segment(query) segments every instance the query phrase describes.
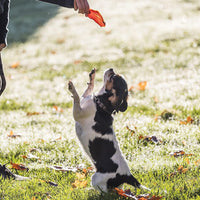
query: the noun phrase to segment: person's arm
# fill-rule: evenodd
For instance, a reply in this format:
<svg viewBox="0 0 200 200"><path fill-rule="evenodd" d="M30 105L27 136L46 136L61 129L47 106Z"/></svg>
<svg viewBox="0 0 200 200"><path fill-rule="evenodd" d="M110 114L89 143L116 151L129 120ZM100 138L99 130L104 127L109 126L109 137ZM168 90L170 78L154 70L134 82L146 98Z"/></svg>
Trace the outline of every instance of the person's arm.
<svg viewBox="0 0 200 200"><path fill-rule="evenodd" d="M9 10L10 0L3 0L2 2L1 0L0 9L0 51L5 47L6 47L7 43L7 39L6 36L7 38L8 27L7 29L9 18Z"/></svg>
<svg viewBox="0 0 200 200"><path fill-rule="evenodd" d="M51 3L65 7L71 8L75 8L73 9L78 10L79 13L85 14L89 14L89 5L87 0L38 0L41 1Z"/></svg>
<svg viewBox="0 0 200 200"><path fill-rule="evenodd" d="M41 1L51 3L65 7L70 8L74 8L74 0L38 0Z"/></svg>

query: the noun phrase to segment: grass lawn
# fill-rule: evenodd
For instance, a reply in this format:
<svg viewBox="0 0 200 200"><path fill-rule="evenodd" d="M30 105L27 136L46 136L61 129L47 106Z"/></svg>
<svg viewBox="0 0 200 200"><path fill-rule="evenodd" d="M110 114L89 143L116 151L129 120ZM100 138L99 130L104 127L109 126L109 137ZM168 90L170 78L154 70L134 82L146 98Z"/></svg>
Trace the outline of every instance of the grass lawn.
<svg viewBox="0 0 200 200"><path fill-rule="evenodd" d="M101 28L89 19L71 10L31 0L27 3L23 0L12 1L10 25L10 31L8 41L10 45L2 54L7 81L7 89L0 99L0 164L6 164L14 173L33 178L27 181L0 180L0 200L23 199L27 200L48 199L62 200L69 199L89 200L126 199L115 193L101 194L91 188L90 181L93 173L90 169L91 165L80 148L75 134L74 121L72 115L72 101L71 96L67 89L67 81L72 80L80 94L85 90L88 79L88 72L93 68L97 68L95 92L101 87L104 70L110 67L124 76L128 83L130 89L128 110L115 116L114 127L120 146L134 176L144 185L151 188L150 192L137 189L125 184L123 189L130 189L136 195L148 193L152 196L160 196L164 200L200 200L200 100L200 2L193 0L166 1L158 0L151 0L135 1L131 0L121 1L113 0L102 2L96 0L90 1L91 8L99 10L102 14L107 24L106 28ZM23 171L12 169L11 162L21 164L29 168ZM54 166L60 166L61 170L55 170Z"/></svg>

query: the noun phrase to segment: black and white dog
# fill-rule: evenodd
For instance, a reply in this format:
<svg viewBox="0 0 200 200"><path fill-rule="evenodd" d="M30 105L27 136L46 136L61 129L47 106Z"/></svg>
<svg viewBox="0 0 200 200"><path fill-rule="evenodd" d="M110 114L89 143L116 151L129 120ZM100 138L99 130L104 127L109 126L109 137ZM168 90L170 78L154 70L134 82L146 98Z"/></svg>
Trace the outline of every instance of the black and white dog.
<svg viewBox="0 0 200 200"><path fill-rule="evenodd" d="M76 127L76 133L84 149L96 168L96 173L92 177L92 185L94 188L104 192L108 192L108 189L118 187L124 183L127 183L139 188L144 188L132 175L126 161L121 152L113 129L113 119L112 114L119 111L124 112L127 108L128 89L127 84L123 77L114 73L113 69L108 69L104 74L104 83L102 88L97 95L93 96L92 93L94 87L95 69L93 69L89 75L90 81L86 90L82 96L81 100L72 82L68 82L68 88L71 93L74 100L73 111Z"/></svg>

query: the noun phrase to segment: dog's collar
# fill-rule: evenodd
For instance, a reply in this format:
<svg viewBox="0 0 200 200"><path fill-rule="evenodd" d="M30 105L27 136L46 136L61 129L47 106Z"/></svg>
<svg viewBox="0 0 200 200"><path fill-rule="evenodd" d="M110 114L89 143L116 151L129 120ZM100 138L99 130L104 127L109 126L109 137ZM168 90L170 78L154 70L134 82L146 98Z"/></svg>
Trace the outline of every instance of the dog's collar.
<svg viewBox="0 0 200 200"><path fill-rule="evenodd" d="M108 111L106 107L100 100L97 96L94 96L94 100L96 104L106 112L109 114L112 114L112 112Z"/></svg>

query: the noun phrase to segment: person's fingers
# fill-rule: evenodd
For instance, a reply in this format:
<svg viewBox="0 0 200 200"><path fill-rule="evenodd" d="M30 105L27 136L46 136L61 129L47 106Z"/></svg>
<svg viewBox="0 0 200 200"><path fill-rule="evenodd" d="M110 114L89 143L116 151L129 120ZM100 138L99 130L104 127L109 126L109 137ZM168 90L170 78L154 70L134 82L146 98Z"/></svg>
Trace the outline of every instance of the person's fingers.
<svg viewBox="0 0 200 200"><path fill-rule="evenodd" d="M78 9L78 13L84 14L84 5L82 1L80 0L76 0L76 2Z"/></svg>
<svg viewBox="0 0 200 200"><path fill-rule="evenodd" d="M87 0L84 0L85 13L86 15L89 14L89 8L90 8Z"/></svg>
<svg viewBox="0 0 200 200"><path fill-rule="evenodd" d="M77 0L74 0L74 10L76 11L78 8L76 1Z"/></svg>
<svg viewBox="0 0 200 200"><path fill-rule="evenodd" d="M87 0L74 0L74 10L78 10L79 13L86 14L86 15L89 14L89 5Z"/></svg>

